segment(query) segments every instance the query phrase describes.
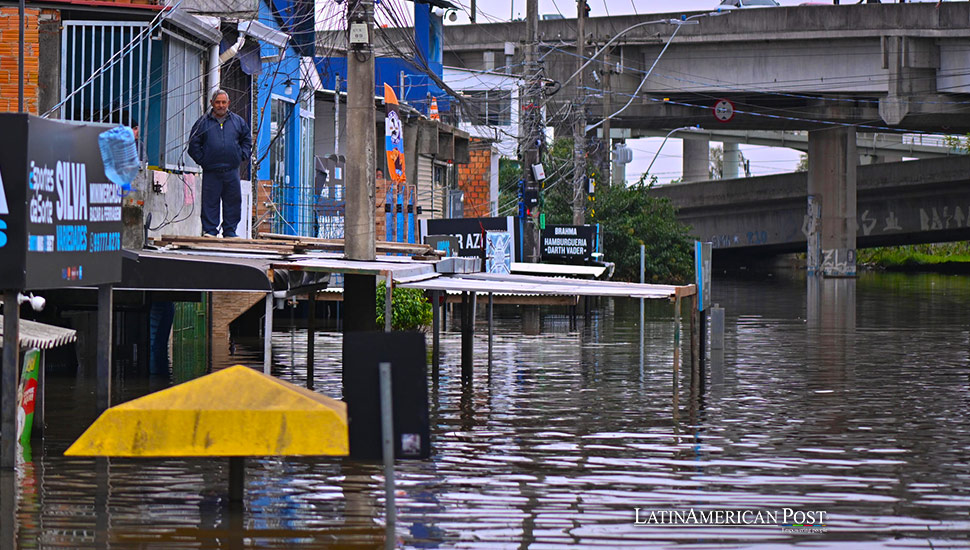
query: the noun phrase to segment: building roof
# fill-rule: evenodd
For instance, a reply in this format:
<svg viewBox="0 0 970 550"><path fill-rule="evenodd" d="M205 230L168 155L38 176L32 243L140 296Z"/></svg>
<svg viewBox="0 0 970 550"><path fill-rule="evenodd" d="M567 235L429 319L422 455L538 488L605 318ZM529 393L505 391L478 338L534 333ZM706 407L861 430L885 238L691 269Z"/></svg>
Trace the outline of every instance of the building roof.
<svg viewBox="0 0 970 550"><path fill-rule="evenodd" d="M19 339L21 348L36 348L47 350L76 341L76 331L43 323L26 320L19 320ZM4 329L3 317L0 317L0 337L2 337Z"/></svg>

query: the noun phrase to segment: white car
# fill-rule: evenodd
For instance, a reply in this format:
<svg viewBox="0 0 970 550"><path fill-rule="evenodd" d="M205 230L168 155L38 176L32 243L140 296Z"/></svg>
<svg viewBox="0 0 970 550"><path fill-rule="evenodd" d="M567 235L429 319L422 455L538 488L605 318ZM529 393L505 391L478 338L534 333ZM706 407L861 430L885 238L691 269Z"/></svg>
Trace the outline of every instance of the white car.
<svg viewBox="0 0 970 550"><path fill-rule="evenodd" d="M781 5L775 0L723 0L717 8L721 10L727 10L753 8L778 7Z"/></svg>

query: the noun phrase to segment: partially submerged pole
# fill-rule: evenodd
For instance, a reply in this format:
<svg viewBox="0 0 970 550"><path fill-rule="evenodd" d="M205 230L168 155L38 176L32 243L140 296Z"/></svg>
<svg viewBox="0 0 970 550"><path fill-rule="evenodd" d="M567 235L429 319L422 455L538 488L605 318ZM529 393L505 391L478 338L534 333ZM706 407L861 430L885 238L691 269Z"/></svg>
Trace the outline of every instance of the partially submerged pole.
<svg viewBox="0 0 970 550"><path fill-rule="evenodd" d="M493 293L489 293L488 296L488 365L491 366L493 357Z"/></svg>
<svg viewBox="0 0 970 550"><path fill-rule="evenodd" d="M317 301L317 292L313 291L308 294L307 340L307 376L306 387L311 390L314 389L315 339L316 311Z"/></svg>
<svg viewBox="0 0 970 550"><path fill-rule="evenodd" d="M679 290L675 294L674 317L674 339L673 362L673 403L675 415L679 405L679 379L680 357L680 336L681 314L681 296Z"/></svg>
<svg viewBox="0 0 970 550"><path fill-rule="evenodd" d="M271 374L272 354L272 341L274 296L273 298L273 292L268 292L265 301L264 330L264 353L263 370L264 374Z"/></svg>
<svg viewBox="0 0 970 550"><path fill-rule="evenodd" d="M461 313L462 317L461 332L461 375L463 381L471 381L473 376L473 347L476 292L465 292L462 296L462 309Z"/></svg>
<svg viewBox="0 0 970 550"><path fill-rule="evenodd" d="M111 405L112 352L113 290L111 283L98 286L98 310L97 314L98 328L97 359L97 409L99 413L108 409Z"/></svg>
<svg viewBox="0 0 970 550"><path fill-rule="evenodd" d="M396 513L395 496L394 453L393 414L391 363L381 361L379 368L381 407L382 452L384 465L385 483L386 529L385 548L394 548L395 544Z"/></svg>
<svg viewBox="0 0 970 550"><path fill-rule="evenodd" d="M5 290L4 295L4 325L2 375L0 374L0 427L0 470L13 470L16 465L17 398L17 380L19 368L19 305L16 290ZM9 525L6 529L11 530Z"/></svg>
<svg viewBox="0 0 970 550"><path fill-rule="evenodd" d="M431 291L433 309L432 322L432 370L434 381L438 380L440 361L440 347L441 309L441 301L442 291Z"/></svg>
<svg viewBox="0 0 970 550"><path fill-rule="evenodd" d="M239 456L233 456L229 458L229 499L230 507L241 507L244 499L245 477L245 457Z"/></svg>

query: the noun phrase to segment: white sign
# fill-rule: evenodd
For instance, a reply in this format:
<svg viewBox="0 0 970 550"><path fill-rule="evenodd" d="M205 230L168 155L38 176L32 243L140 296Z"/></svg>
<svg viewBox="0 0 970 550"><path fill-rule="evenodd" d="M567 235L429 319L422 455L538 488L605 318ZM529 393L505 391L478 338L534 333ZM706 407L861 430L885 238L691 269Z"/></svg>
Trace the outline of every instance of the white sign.
<svg viewBox="0 0 970 550"><path fill-rule="evenodd" d="M6 197L2 176L2 172L0 172L0 215L5 215L9 214L9 210L7 202Z"/></svg>
<svg viewBox="0 0 970 550"><path fill-rule="evenodd" d="M715 104L713 110L715 118L721 122L729 122L734 116L735 112L733 103L726 99L720 99Z"/></svg>

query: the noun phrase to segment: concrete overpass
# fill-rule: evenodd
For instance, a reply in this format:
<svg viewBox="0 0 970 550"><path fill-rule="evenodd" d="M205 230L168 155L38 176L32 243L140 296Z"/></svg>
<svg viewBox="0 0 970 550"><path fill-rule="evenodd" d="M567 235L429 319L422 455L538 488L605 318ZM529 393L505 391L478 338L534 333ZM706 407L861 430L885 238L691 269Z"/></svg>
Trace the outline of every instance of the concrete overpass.
<svg viewBox="0 0 970 550"><path fill-rule="evenodd" d="M721 15L696 18L697 25L677 25L682 13L598 18L586 22L586 42L595 48L619 36L611 49L585 69L597 71L600 83L580 90L567 86L548 100L549 123L564 129L573 121L555 114L583 108L589 120L598 120L633 98L629 108L611 119L611 129L669 129L691 125L720 130L808 130L809 171L802 181L801 220L807 202L810 213L806 243L809 271L833 275L854 275L857 228L857 132L891 132L970 133L970 71L966 60L970 45L970 2L934 4L870 4L839 6L806 6L732 11ZM483 70L488 60L502 59L507 46L525 35L525 22L452 26L445 28L445 64ZM576 27L574 19L539 22L545 77L565 83L580 64L575 55ZM684 140L685 182L707 177L709 146L706 138ZM728 102L734 116L715 118L714 105ZM726 235L762 234L763 229L734 227ZM670 45L647 79L643 78L669 41ZM796 238L785 234L772 241L764 229L767 241L777 244ZM725 192L746 193L746 186L736 184ZM907 184L889 173L890 186ZM521 46L509 64L521 63Z"/></svg>
<svg viewBox="0 0 970 550"><path fill-rule="evenodd" d="M859 166L857 174L857 206L852 218L857 234L857 246L861 248L879 246L961 240L970 240L970 155ZM711 242L716 250L755 255L765 255L806 251L812 217L809 211L809 198L806 192L808 173L802 172L750 178L666 185L652 190L654 196L667 197L679 208L678 219L693 227L692 235Z"/></svg>
<svg viewBox="0 0 970 550"><path fill-rule="evenodd" d="M859 131L875 131L866 128L897 128L938 133L964 133L970 131L970 75L965 57L970 44L970 4L963 2L941 3L804 6L730 11L718 16L698 18L698 25L683 25L630 108L612 121L613 128L669 128L698 124L726 129L816 129L838 124L862 125ZM649 24L622 34L608 53L588 66L585 81L594 85L578 97L568 85L549 101L554 106L576 101L584 104L592 121L603 116L603 96L609 96L613 110L627 101L677 26L672 23ZM511 73L520 66L525 22L445 26L445 65L486 70L486 60L504 59L506 42L517 46ZM540 44L546 77L563 83L578 67L575 56L576 24L574 19L539 21ZM586 22L587 52L594 51L627 28L640 23L678 19L683 12L592 18ZM719 98L733 101L737 113L727 124L716 120L711 109ZM591 71L610 76L609 83L596 86Z"/></svg>

